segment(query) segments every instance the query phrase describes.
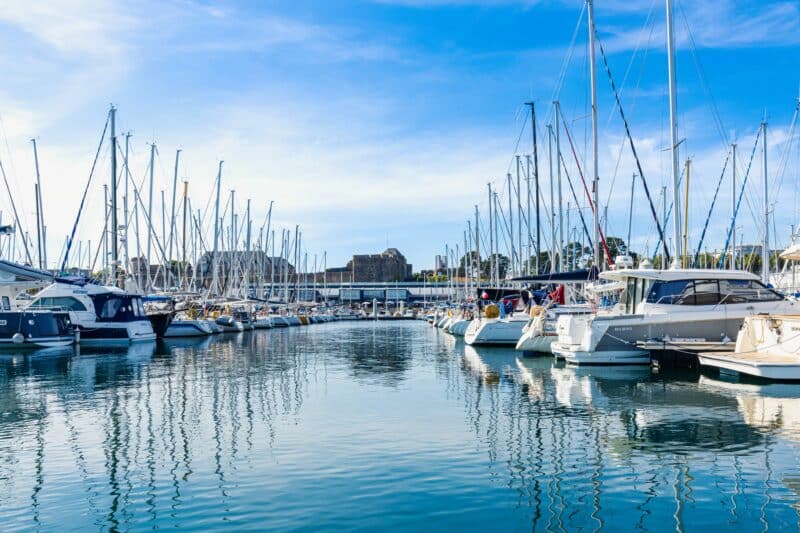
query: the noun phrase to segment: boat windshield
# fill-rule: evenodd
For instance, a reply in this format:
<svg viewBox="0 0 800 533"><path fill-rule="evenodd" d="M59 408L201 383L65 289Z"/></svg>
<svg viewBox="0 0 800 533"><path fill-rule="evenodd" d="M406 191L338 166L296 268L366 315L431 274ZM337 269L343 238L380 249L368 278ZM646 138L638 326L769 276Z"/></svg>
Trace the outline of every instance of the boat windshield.
<svg viewBox="0 0 800 533"><path fill-rule="evenodd" d="M113 294L91 295L94 305L97 319L103 321L118 321L122 322L140 319L144 318L145 314L141 300L137 295Z"/></svg>
<svg viewBox="0 0 800 533"><path fill-rule="evenodd" d="M703 279L699 280L688 280L656 281L651 287L647 297L647 303L674 305L705 305L734 304L775 301L783 300L783 296L756 280L730 280Z"/></svg>

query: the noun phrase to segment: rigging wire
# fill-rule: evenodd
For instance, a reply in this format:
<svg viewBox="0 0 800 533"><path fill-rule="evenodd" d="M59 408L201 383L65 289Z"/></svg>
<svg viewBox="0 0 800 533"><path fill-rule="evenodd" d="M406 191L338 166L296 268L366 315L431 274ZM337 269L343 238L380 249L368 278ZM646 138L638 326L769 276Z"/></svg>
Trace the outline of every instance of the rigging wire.
<svg viewBox="0 0 800 533"><path fill-rule="evenodd" d="M101 136L90 171L88 180L82 196L77 215L68 240L61 266L61 272L65 271L69 255L85 203L86 197L91 184L98 159L100 155L107 131L110 120L111 113L109 110ZM99 253L100 247L97 248Z"/></svg>

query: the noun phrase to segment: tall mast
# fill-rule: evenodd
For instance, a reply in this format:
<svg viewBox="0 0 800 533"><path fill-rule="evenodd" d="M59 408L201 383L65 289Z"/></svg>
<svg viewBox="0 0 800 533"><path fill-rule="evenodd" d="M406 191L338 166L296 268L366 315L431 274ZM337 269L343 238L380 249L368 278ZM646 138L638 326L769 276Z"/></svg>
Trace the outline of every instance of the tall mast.
<svg viewBox="0 0 800 533"><path fill-rule="evenodd" d="M526 185L527 207L527 237L528 243L526 257L526 271L529 275L531 268L530 259L533 254L533 245L531 229L531 156L526 154Z"/></svg>
<svg viewBox="0 0 800 533"><path fill-rule="evenodd" d="M520 157L517 153L515 157L516 161L516 184L517 200L518 244L517 250L518 254L519 275L523 275L523 255L522 232L522 222L523 214L522 210L521 193L520 164Z"/></svg>
<svg viewBox="0 0 800 533"><path fill-rule="evenodd" d="M146 263L147 279L147 290L149 290L152 284L151 274L150 270L151 258L152 234L154 230L152 223L154 219L153 214L153 202L154 160L156 148L155 143L151 144L150 156L149 179L148 206L146 219L148 222Z"/></svg>
<svg viewBox="0 0 800 533"><path fill-rule="evenodd" d="M670 132L670 145L672 160L673 197L673 208L676 216L673 216L673 238L675 250L673 257L673 268L677 268L680 264L683 253L681 246L681 221L678 215L680 203L679 190L679 159L677 121L676 61L675 50L672 0L666 0L666 21L668 64L669 90Z"/></svg>
<svg viewBox="0 0 800 533"><path fill-rule="evenodd" d="M236 259L238 243L237 227L237 220L235 208L235 190L231 190L230 200L231 204L231 223L229 249L229 258L230 258L228 271L225 285L226 289L226 293L230 294L230 292L236 279L234 275L234 269L237 263Z"/></svg>
<svg viewBox="0 0 800 533"><path fill-rule="evenodd" d="M554 179L553 168L553 149L552 145L553 133L552 124L547 124L548 138L548 151L549 173L550 192L551 218L551 250L552 248L550 271L553 272L558 272L560 269L558 264L556 247L557 245L556 239L555 214Z"/></svg>
<svg viewBox="0 0 800 533"><path fill-rule="evenodd" d="M685 166L685 178L686 176L685 193L684 218L683 233L683 249L688 250L688 232L689 202L690 172L691 166L690 159L687 159ZM685 257L681 262L682 265L685 269L689 257Z"/></svg>
<svg viewBox="0 0 800 533"><path fill-rule="evenodd" d="M37 145L35 139L31 139L33 146L36 177L35 192L36 218L38 257L39 268L44 269L46 265L46 260L45 256L46 252L46 245L44 242L44 224L43 219L41 195L42 195L38 157Z"/></svg>
<svg viewBox="0 0 800 533"><path fill-rule="evenodd" d="M495 250L494 254L495 274L495 282L496 286L499 286L500 275L499 252L499 244L498 231L499 233L498 224L498 195L495 191L493 194L494 206L494 223L493 221L494 231Z"/></svg>
<svg viewBox="0 0 800 533"><path fill-rule="evenodd" d="M273 201L270 201L267 218L266 235L267 243L266 241L264 249L265 253L265 256L268 255L269 247L270 242L272 242L273 254L274 257L274 231L270 235L271 227L271 217L272 213ZM274 276L274 266L272 265L273 261L272 257L270 257L271 275L270 283L272 284ZM263 270L266 266L265 264L262 268L262 273L263 275ZM271 295L272 288L270 285L270 297ZM272 237L270 240L270 236Z"/></svg>
<svg viewBox="0 0 800 533"><path fill-rule="evenodd" d="M512 181L511 174L510 171L507 175L508 201L508 211L509 209L508 217L510 253L510 264L512 278L515 270L515 249L513 229L514 229L512 199Z"/></svg>
<svg viewBox="0 0 800 533"><path fill-rule="evenodd" d="M490 284L493 283L495 275L495 259L494 252L494 235L493 230L494 226L493 215L493 199L494 197L492 191L491 183L488 184L489 204L489 240L490 238L489 249L490 273L489 278Z"/></svg>
<svg viewBox="0 0 800 533"><path fill-rule="evenodd" d="M296 302L299 295L298 296L297 290L299 287L300 259L299 261L300 253L300 244L299 225L296 225L295 229L294 246L294 254L295 272L295 289L294 298Z"/></svg>
<svg viewBox="0 0 800 533"><path fill-rule="evenodd" d="M110 137L111 141L110 145L111 153L111 249L111 274L112 284L117 284L118 264L118 231L117 208L117 166L116 153L117 141L115 129L115 118L116 110L112 104L111 108L110 127Z"/></svg>
<svg viewBox="0 0 800 533"><path fill-rule="evenodd" d="M626 243L626 255L630 256L630 246L632 226L632 218L634 203L634 196L635 186L637 175L635 172L632 176L631 193L630 199L629 220L628 229Z"/></svg>
<svg viewBox="0 0 800 533"><path fill-rule="evenodd" d="M187 276L188 278L188 269L186 259L187 222L187 217L188 209L187 211L188 195L188 181L184 179L183 186L183 198L182 243L182 250L181 259L183 276L183 285L185 289L188 289Z"/></svg>
<svg viewBox="0 0 800 533"><path fill-rule="evenodd" d="M530 106L531 112L532 136L532 140L534 164L534 184L535 186L534 195L536 218L536 231L535 254L535 259L536 275L540 274L540 242L541 236L540 213L540 194L539 183L538 160L537 131L535 109L535 103L532 101L525 104ZM586 0L590 2L592 0Z"/></svg>
<svg viewBox="0 0 800 533"><path fill-rule="evenodd" d="M109 244L108 240L109 226L109 216L108 191L108 184L103 184L104 194L104 218L103 247L103 276L106 277L109 273L108 267L109 253Z"/></svg>
<svg viewBox="0 0 800 533"><path fill-rule="evenodd" d="M732 153L732 220L731 224L734 229L731 233L731 259L730 257L731 270L736 269L736 231L735 227L736 205L737 188L736 181L736 149L737 145L734 143L731 145Z"/></svg>
<svg viewBox="0 0 800 533"><path fill-rule="evenodd" d="M762 246L762 280L764 284L768 284L770 272L769 237L769 207L768 184L768 176L767 157L768 153L767 132L767 124L766 118L761 122L763 145L763 172L764 194L764 236Z"/></svg>
<svg viewBox="0 0 800 533"><path fill-rule="evenodd" d="M555 100L554 105L555 129L556 163L558 206L558 241L559 267L563 266L563 261L562 256L564 252L564 223L563 204L562 189L561 168L560 145L559 102Z"/></svg>
<svg viewBox="0 0 800 533"><path fill-rule="evenodd" d="M176 152L174 168L173 182L170 217L169 250L168 260L173 260L173 243L175 239L176 220L175 219L176 199L179 163L179 157L182 149L177 149ZM172 274L172 270L170 267L170 274Z"/></svg>
<svg viewBox="0 0 800 533"><path fill-rule="evenodd" d="M598 190L599 183L598 152L598 127L597 104L596 75L595 40L595 26L593 0L587 0L587 5L589 38L591 93L592 144L592 152L593 156L592 165L592 188L594 208L594 264L598 269L602 269L600 258L600 232Z"/></svg>
<svg viewBox="0 0 800 533"><path fill-rule="evenodd" d="M212 258L212 278L211 291L218 291L218 262L219 238L219 227L220 219L219 214L220 204L221 178L223 161L220 159L218 166L218 173L216 187L215 209L214 228L214 240Z"/></svg>
<svg viewBox="0 0 800 533"><path fill-rule="evenodd" d="M249 292L251 280L251 269L252 265L251 260L251 249L252 227L250 207L251 207L251 201L248 197L246 207L246 259L245 284L245 294L242 295L245 299L249 298Z"/></svg>
<svg viewBox="0 0 800 533"><path fill-rule="evenodd" d="M123 227L124 235L123 242L125 265L126 271L130 272L130 254L128 236L129 238L129 226L130 222L129 217L129 205L128 201L129 187L129 178L130 174L129 167L129 140L132 135L129 131L125 135L124 162L124 173L125 177L124 182L123 207Z"/></svg>
<svg viewBox="0 0 800 533"><path fill-rule="evenodd" d="M481 265L479 240L480 242L479 217L479 209L477 203L475 206L475 253L476 275L476 288L480 283Z"/></svg>

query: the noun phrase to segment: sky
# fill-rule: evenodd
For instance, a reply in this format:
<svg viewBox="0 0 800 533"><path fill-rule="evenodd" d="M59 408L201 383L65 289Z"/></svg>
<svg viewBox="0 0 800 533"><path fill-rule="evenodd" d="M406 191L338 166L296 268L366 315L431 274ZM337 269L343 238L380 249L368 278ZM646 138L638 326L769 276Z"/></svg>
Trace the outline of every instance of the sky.
<svg viewBox="0 0 800 533"><path fill-rule="evenodd" d="M589 216L574 160L578 159L587 176L591 167L588 37L584 6L580 0L528 0L144 1L77 0L26 2L11 0L0 12L0 155L23 228L35 235L34 165L31 138L37 139L49 267L60 263L66 238L73 226L110 104L117 106L117 134L129 133L129 170L146 203L150 144L157 144L153 223L161 234L161 189L170 210L175 152L181 150L178 178L187 180L193 209L201 211L208 247L213 236L213 191L219 161L223 159L222 204L234 189L238 214L250 198L254 232L263 226L270 201L274 201L273 227L292 229L299 223L310 263L326 254L327 267L343 265L353 253L377 253L390 246L400 249L416 269L431 267L446 245L463 248L463 235L477 205L486 224L488 182L501 189L500 204L507 206L506 172L515 172L514 157L531 153L531 130L525 101L536 102L544 219L550 216L547 125L553 123L552 100L558 99L575 146L575 156L561 134L561 150L585 214ZM736 172L741 183L761 120L768 121L768 183L774 247L788 244L797 217L800 144L791 125L800 86L800 3L782 0L675 0L680 159L690 158L689 247L697 246L731 142L738 143ZM596 0L596 24L656 209L661 212L661 186L671 187L664 4L659 0ZM652 254L657 239L641 180L636 182L631 213L631 175L636 169L599 49L597 51L600 209L608 208L607 233L627 238L630 223L632 249ZM88 240L94 255L103 227L103 185L109 183L110 156L103 147L76 232L83 256L69 263L89 264ZM747 242L759 241L763 230L763 159L757 149L736 226ZM731 216L732 190L729 164L712 212L704 247L712 250L723 245ZM8 193L0 191L3 223L12 222ZM577 228L577 210L571 201L570 225ZM570 199L566 181L562 180L564 204ZM136 247L132 233L128 245L132 256ZM549 241L550 229L545 220L542 232Z"/></svg>

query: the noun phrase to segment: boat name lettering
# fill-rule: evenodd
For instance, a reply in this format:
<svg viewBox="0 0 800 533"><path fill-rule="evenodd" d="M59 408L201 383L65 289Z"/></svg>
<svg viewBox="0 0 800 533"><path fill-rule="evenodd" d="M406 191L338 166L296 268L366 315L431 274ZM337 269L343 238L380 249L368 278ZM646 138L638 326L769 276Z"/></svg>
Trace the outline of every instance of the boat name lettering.
<svg viewBox="0 0 800 533"><path fill-rule="evenodd" d="M615 327L612 329L616 332L622 332L631 331L634 329L631 327Z"/></svg>

